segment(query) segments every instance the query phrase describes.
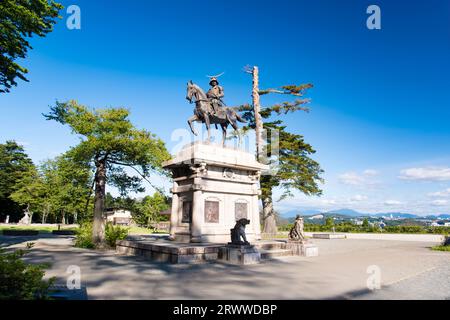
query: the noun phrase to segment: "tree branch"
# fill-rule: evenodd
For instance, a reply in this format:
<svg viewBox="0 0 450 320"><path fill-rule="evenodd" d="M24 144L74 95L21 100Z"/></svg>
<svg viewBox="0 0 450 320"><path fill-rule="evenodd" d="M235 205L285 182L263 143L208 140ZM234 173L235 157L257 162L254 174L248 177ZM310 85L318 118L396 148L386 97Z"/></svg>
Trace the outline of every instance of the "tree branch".
<svg viewBox="0 0 450 320"><path fill-rule="evenodd" d="M109 161L110 163L118 165L123 166L129 167L136 171L145 181L149 183L151 187L158 191L159 193L164 194L165 194L165 191L163 189L156 186L149 180L148 180L146 176L144 175L137 169L133 166L129 164L119 162L115 161Z"/></svg>

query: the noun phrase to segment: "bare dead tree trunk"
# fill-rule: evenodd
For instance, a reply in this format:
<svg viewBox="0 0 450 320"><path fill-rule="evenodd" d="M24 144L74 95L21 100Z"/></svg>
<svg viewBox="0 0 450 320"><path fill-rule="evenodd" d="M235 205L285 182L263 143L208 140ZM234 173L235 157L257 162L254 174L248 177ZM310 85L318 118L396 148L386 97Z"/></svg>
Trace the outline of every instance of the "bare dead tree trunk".
<svg viewBox="0 0 450 320"><path fill-rule="evenodd" d="M252 96L255 120L255 132L256 144L257 160L260 162L264 162L265 158L263 151L264 142L263 135L263 125L262 118L260 112L261 112L259 82L259 68L256 66L254 66L251 73L253 77L253 83ZM263 215L264 225L262 232L274 235L278 232L277 231L276 221L273 210L272 191L267 195L262 195Z"/></svg>
<svg viewBox="0 0 450 320"><path fill-rule="evenodd" d="M251 74L253 79L252 96L253 107L254 111L255 123L256 156L258 162L265 163L266 156L263 151L264 144L263 129L263 124L261 114L260 96L259 83L259 68L256 66L251 67L247 66L248 67L244 67L244 72ZM273 210L272 193L270 189L270 194L263 194L262 198L263 210L263 215L264 225L263 232L272 234L276 234L277 230L276 221ZM261 180L263 182L263 176Z"/></svg>
<svg viewBox="0 0 450 320"><path fill-rule="evenodd" d="M95 185L94 210L93 233L93 241L96 245L100 245L104 242L105 236L105 228L104 209L105 203L106 181L106 159L96 160Z"/></svg>
<svg viewBox="0 0 450 320"><path fill-rule="evenodd" d="M276 235L278 230L277 231L276 221L273 209L273 207L272 192L270 191L267 195L263 196L262 200L263 208L263 218L264 220L263 233L271 235Z"/></svg>
<svg viewBox="0 0 450 320"><path fill-rule="evenodd" d="M259 86L259 68L256 66L254 66L252 72L253 78L253 82L252 97L254 110L255 122L255 132L256 146L257 160L261 162L263 142L262 133L263 129L263 125L260 113L261 109L260 103Z"/></svg>

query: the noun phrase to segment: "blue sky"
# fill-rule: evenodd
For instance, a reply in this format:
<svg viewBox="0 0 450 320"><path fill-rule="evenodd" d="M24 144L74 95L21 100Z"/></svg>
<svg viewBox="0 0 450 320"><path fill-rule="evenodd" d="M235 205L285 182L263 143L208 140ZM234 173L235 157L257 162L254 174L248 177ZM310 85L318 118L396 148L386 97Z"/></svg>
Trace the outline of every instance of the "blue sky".
<svg viewBox="0 0 450 320"><path fill-rule="evenodd" d="M346 207L366 212L387 212L398 211L422 214L450 213L450 99L448 94L450 65L450 3L446 1L267 1L150 1L72 0L62 1L65 6L75 4L81 8L81 30L69 30L65 23L68 16L64 11L55 31L44 38L32 39L33 49L23 64L30 69L29 83L21 82L11 93L0 95L0 141L14 139L22 143L35 162L56 156L78 141L66 127L45 120L42 116L56 100L76 99L81 103L94 107L123 106L130 108L133 122L159 135L171 149L178 143L170 138L175 129L187 129L185 121L192 113L192 107L185 99L186 81L192 80L207 89L207 74L226 72L221 78L228 106L250 102L251 78L240 70L247 64L260 66L261 87L275 87L286 84L311 82L316 86L308 93L312 101L310 114L298 113L284 118L290 130L304 135L317 151L315 156L325 171L324 195L319 198L299 195L275 205L281 212L311 208L326 210ZM366 26L366 9L371 3L381 7L381 30L369 30ZM283 97L263 97L263 105L281 101Z"/></svg>

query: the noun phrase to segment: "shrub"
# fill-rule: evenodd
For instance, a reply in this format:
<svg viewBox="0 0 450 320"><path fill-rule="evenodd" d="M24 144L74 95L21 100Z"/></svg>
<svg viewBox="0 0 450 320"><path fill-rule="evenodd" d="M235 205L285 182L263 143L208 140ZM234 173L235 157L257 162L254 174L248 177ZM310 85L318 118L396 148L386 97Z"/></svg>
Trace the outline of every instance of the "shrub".
<svg viewBox="0 0 450 320"><path fill-rule="evenodd" d="M106 242L110 247L115 248L116 246L116 241L119 240L123 240L127 237L129 230L130 229L119 226L115 226L111 223L107 223L105 231L105 238Z"/></svg>
<svg viewBox="0 0 450 320"><path fill-rule="evenodd" d="M92 232L92 223L90 222L84 222L79 228L77 231L76 241L75 242L75 246L81 248L91 249L95 248L95 245L93 241Z"/></svg>
<svg viewBox="0 0 450 320"><path fill-rule="evenodd" d="M43 280L45 273L44 269L48 267L48 265L42 264L29 264L23 261L22 257L29 252L33 244L27 244L27 250L17 250L7 254L4 250L0 249L0 300L38 300L49 299L49 289L56 279L52 278L47 281Z"/></svg>

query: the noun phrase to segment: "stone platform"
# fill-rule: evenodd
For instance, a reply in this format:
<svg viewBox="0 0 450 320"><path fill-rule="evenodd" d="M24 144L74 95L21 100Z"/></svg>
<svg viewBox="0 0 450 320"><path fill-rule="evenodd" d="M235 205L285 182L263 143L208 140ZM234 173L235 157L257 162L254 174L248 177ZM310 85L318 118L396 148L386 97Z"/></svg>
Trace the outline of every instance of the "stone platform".
<svg viewBox="0 0 450 320"><path fill-rule="evenodd" d="M116 246L116 253L120 254L141 256L153 261L177 264L194 263L221 262L228 262L236 264L246 264L257 263L261 260L266 260L284 256L294 256L298 255L303 256L310 257L318 255L318 247L311 243L293 243L286 240L265 240L253 242L251 246L238 246L244 248L230 249L230 246L224 243L220 244L216 243L183 243L175 242L164 239L143 238L117 241Z"/></svg>
<svg viewBox="0 0 450 320"><path fill-rule="evenodd" d="M253 245L239 245L229 244L220 248L219 249L219 253L218 257L221 262L224 262L239 265L258 264L261 260L261 254L257 248Z"/></svg>
<svg viewBox="0 0 450 320"><path fill-rule="evenodd" d="M165 262L177 264L180 263L199 263L212 261L216 261L218 258L219 248L223 247L225 244L202 243L197 244L183 243L176 243L168 241L163 241L159 242L142 240L123 240L116 243L116 253L121 254L142 256L156 262Z"/></svg>

